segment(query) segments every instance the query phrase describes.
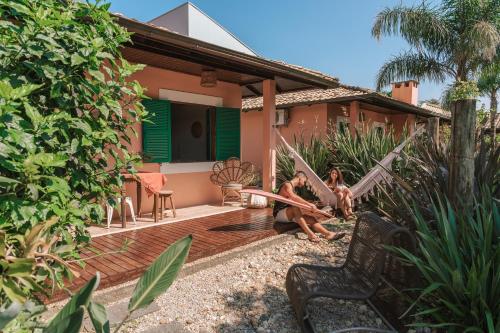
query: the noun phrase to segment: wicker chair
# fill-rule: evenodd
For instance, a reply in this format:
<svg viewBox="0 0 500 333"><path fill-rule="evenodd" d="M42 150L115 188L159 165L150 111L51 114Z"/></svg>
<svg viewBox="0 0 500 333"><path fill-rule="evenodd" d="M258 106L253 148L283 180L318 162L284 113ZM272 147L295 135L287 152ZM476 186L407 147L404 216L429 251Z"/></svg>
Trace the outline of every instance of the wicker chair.
<svg viewBox="0 0 500 333"><path fill-rule="evenodd" d="M344 329L332 332L364 331L375 332L396 332L393 323L388 321L384 311L389 309L381 309L375 306L371 300L378 297L383 299L383 295L378 295L378 291L383 282L382 272L390 267L386 266L387 253L384 246L394 244L394 239L403 240L409 240L409 247L414 247L413 239L407 229L395 225L384 220L375 214L371 212L360 214L356 224L345 263L339 267L320 266L300 264L293 265L288 271L286 279L286 290L302 331L307 333L316 332L307 309L308 301L314 298L323 297L338 299L365 300L383 320L390 330L375 328L359 327ZM391 263L392 268L397 264Z"/></svg>
<svg viewBox="0 0 500 333"><path fill-rule="evenodd" d="M237 158L233 157L223 161L216 162L213 167L213 173L210 178L212 183L218 186L220 186L222 194L222 205L224 205L226 201L237 201L243 204L241 194L239 191L243 189L243 186L250 184L254 177L254 166L249 162L242 162Z"/></svg>

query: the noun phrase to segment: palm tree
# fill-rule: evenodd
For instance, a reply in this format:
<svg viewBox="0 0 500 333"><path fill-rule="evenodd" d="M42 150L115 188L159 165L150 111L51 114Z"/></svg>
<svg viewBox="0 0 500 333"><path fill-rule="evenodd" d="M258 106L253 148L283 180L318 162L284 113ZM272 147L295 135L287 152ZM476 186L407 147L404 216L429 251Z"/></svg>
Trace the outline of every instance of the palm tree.
<svg viewBox="0 0 500 333"><path fill-rule="evenodd" d="M500 0L442 0L438 6L430 5L424 1L414 6L399 5L393 8L386 8L379 13L372 28L372 35L379 40L383 36L399 35L409 43L410 49L393 57L381 67L376 79L376 85L379 90L397 80L415 79L421 81L426 80L441 83L451 78L457 88L461 83L474 80L479 69L495 57L500 38L499 30ZM473 159L474 153L474 136L476 116L475 100L465 98L452 103L452 132L449 189L450 196L457 206L468 207L472 204L472 196L463 196L463 193L472 193L474 169ZM461 198L468 201L460 203Z"/></svg>
<svg viewBox="0 0 500 333"><path fill-rule="evenodd" d="M498 104L497 96L500 89L500 56L497 56L494 62L488 66L482 69L478 79L478 83L477 83L479 90L483 96L487 96L490 100L490 122L492 142L493 146L496 144L496 115Z"/></svg>

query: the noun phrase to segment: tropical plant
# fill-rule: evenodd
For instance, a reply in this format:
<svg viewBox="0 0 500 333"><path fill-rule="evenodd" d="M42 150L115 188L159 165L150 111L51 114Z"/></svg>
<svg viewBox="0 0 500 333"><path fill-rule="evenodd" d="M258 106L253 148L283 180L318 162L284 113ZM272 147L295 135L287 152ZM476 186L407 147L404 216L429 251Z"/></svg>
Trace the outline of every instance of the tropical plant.
<svg viewBox="0 0 500 333"><path fill-rule="evenodd" d="M393 249L408 262L414 265L422 278L422 285L418 289L420 294L410 308L417 306L413 326L433 327L450 332L487 332L492 333L500 331L500 247L500 215L497 202L485 187L480 201L476 201L474 210L462 214L456 212L446 197L438 198L431 201L431 220L416 207L412 216L418 236L418 253L414 254L402 249Z"/></svg>
<svg viewBox="0 0 500 333"><path fill-rule="evenodd" d="M497 133L496 124L498 103L497 96L500 89L500 55L497 55L494 62L490 65L484 66L481 71L477 83L479 90L483 96L487 96L490 100L490 121L491 137L496 139L496 131ZM496 142L495 140L492 140L492 144Z"/></svg>
<svg viewBox="0 0 500 333"><path fill-rule="evenodd" d="M28 332L38 329L44 333L75 333L80 332L85 311L88 313L96 333L109 333L111 329L106 310L103 305L95 302L91 299L93 293L98 287L100 280L99 271L89 282L76 293L71 298L61 310L45 325L40 321L41 307L32 307L28 309L17 302L13 302L7 310L0 313L0 330L6 333L23 331ZM155 260L138 281L129 302L128 312L124 319L116 326L114 332L118 332L134 311L145 307L152 303L154 299L164 293L174 281L186 260L192 243L191 235L177 241L171 245Z"/></svg>
<svg viewBox="0 0 500 333"><path fill-rule="evenodd" d="M411 7L400 5L382 10L377 16L371 34L378 39L385 35L401 35L409 44L412 49L395 56L382 66L377 76L377 88L380 89L394 81L407 79L428 80L441 83L450 78L456 83L474 80L478 70L486 63L491 62L495 56L500 39L498 28L500 11L500 0L444 0L436 7L425 1ZM475 129L475 102L457 100L452 108L452 138L451 155L452 161L449 177L449 183L453 201L467 207L471 206L472 197L460 198L461 193L472 193L472 178L474 172L472 162L474 150L473 136Z"/></svg>
<svg viewBox="0 0 500 333"><path fill-rule="evenodd" d="M403 140L407 137L407 131L404 129L398 140L392 131L382 133L376 128L367 128L365 132L359 133L353 137L349 131L339 131L329 130L327 136L323 139L317 136L311 136L308 140L303 136L294 137L293 147L320 178L326 180L332 167L340 168L348 185L353 185L359 181L381 160L385 157ZM291 179L295 173L295 165L286 148L282 146L277 146L277 173L278 185L287 180ZM393 164L393 170L402 175L408 175L411 171L406 165L406 160L395 160ZM308 199L318 199L306 188L298 189L298 193ZM409 155L411 151L411 144L404 149Z"/></svg>
<svg viewBox="0 0 500 333"><path fill-rule="evenodd" d="M326 139L326 143L331 153L331 163L335 166L341 169L347 184L353 185L361 180L371 169L377 165L377 162L383 159L403 141L407 138L407 132L405 129L398 139L391 130L381 134L377 128L370 127L362 133L357 132L355 136L346 131L331 131ZM393 163L393 169L399 174L407 171L404 167L402 160L398 160ZM410 146L406 146L405 151L409 152Z"/></svg>
<svg viewBox="0 0 500 333"><path fill-rule="evenodd" d="M414 209L418 209L421 214L430 221L433 217L432 202L445 198L451 197L448 185L448 180L450 160L448 145L444 144L438 146L430 145L426 138L416 139L413 144L411 154L403 154L404 165L411 173L401 176L396 173L392 173L395 181L390 187L379 188L381 195L377 197L377 202L376 206L379 212L395 223L404 225L414 230L413 219ZM477 148L474 161L475 169L473 192L468 194L482 201L480 188L488 187L494 198L500 197L500 148L494 148L482 138L478 136Z"/></svg>
<svg viewBox="0 0 500 333"><path fill-rule="evenodd" d="M466 194L476 198L474 208L464 213L449 201L448 173L450 160L447 146L430 145L425 137L414 142L412 155L403 155L409 169L413 170L409 177L402 178L393 172L394 183L380 188L377 205L378 211L392 222L408 227L418 239L419 252L411 254L400 249L396 250L417 269L421 281L420 288L421 295L411 307L416 310L412 321L418 326L432 326L446 331L495 332L499 327L498 309L500 305L500 300L498 282L500 274L500 222L498 212L498 198L500 194L500 148L491 153L492 146L483 140L477 143L478 148L475 154L476 172L474 179L474 192Z"/></svg>
<svg viewBox="0 0 500 333"><path fill-rule="evenodd" d="M100 223L103 216L102 201L113 195L122 184L119 171L126 169L133 173L133 164L140 159L126 148L131 135L130 127L145 116L140 100L143 96L142 87L136 82L129 80L129 76L143 66L130 64L120 56L120 46L130 41L129 33L116 23L108 11L109 4L54 0L0 0L0 273L2 277L0 289L0 304L5 305L35 298L33 291L51 291L45 284L62 283L62 278L72 276L63 260L78 256L77 246L90 240L84 228L88 222Z"/></svg>

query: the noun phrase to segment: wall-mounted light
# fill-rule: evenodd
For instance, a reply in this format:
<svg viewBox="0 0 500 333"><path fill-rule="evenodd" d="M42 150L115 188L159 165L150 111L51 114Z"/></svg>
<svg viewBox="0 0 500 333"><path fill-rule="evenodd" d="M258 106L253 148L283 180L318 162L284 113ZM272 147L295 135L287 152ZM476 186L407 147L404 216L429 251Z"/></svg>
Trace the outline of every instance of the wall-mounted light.
<svg viewBox="0 0 500 333"><path fill-rule="evenodd" d="M217 85L217 74L215 70L213 69L203 69L201 73L201 78L200 85L203 87L209 88L214 87Z"/></svg>

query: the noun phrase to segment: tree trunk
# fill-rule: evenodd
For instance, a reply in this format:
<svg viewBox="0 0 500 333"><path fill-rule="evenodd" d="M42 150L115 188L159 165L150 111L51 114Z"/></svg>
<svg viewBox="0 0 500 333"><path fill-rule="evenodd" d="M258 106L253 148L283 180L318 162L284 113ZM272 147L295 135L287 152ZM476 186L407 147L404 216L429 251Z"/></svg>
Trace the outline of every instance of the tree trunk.
<svg viewBox="0 0 500 333"><path fill-rule="evenodd" d="M472 207L473 203L474 163L475 141L476 119L476 100L458 100L452 103L451 145L450 162L450 169L448 182L450 199L459 210L467 211Z"/></svg>
<svg viewBox="0 0 500 333"><path fill-rule="evenodd" d="M497 99L497 89L493 89L491 92L490 101L490 117L491 131L492 145L494 149L496 146L496 113L498 104ZM494 154L494 150L493 148L492 154Z"/></svg>

